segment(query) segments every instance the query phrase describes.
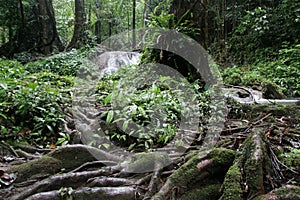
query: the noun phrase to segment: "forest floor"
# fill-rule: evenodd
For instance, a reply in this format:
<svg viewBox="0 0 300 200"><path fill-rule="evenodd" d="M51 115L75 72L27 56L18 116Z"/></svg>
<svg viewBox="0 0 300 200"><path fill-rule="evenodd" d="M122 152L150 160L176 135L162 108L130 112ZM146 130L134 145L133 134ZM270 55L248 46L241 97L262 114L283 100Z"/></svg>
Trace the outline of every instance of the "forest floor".
<svg viewBox="0 0 300 200"><path fill-rule="evenodd" d="M54 149L39 149L26 145L9 145L2 141L1 145L0 166L0 198L12 200L35 199L108 199L116 200L149 199L242 199L300 199L300 136L299 121L300 111L299 106L259 105L246 106L234 103L217 143L213 148L205 149L196 143L185 150L185 153L165 165L166 159L163 154L156 153L150 154L142 154L130 163L121 163L118 156L81 144L68 145ZM149 172L134 173L135 169L142 168L148 165L152 165L153 171ZM91 152L101 155L103 159L95 159Z"/></svg>

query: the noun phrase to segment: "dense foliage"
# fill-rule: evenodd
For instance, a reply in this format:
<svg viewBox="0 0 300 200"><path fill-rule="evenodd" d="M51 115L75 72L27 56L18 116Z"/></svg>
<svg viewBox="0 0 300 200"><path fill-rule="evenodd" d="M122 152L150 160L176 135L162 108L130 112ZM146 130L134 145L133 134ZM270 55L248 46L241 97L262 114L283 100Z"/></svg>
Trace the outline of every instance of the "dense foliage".
<svg viewBox="0 0 300 200"><path fill-rule="evenodd" d="M271 61L260 61L254 64L243 67L235 66L226 68L222 72L224 79L225 83L236 85L243 85L252 87L256 89L261 89L261 86L268 82L272 82L282 89L284 93L288 96L293 96L300 97L300 70L299 66L300 64L299 60L300 56L300 45L296 45L293 47L289 47L281 49L278 52L277 58Z"/></svg>
<svg viewBox="0 0 300 200"><path fill-rule="evenodd" d="M186 79L174 80L168 75L159 77L153 82L145 82L150 72L147 70L139 70L135 65L130 68L124 69L115 74L104 76L100 81L97 87L97 92L98 106L112 106L114 110L108 110L102 114L106 121L107 125L114 124L120 128L120 130L108 131L106 133L112 140L121 145L126 146L130 149L149 149L155 147L162 147L175 137L175 135L180 129L179 125L186 119L192 118L195 113L198 113L197 117L202 116L208 116L209 112L209 103L207 99L208 93L200 93L199 86L196 81L191 87ZM189 106L191 99L195 101L197 105L194 107ZM205 117L203 117L199 125L207 122ZM184 141L176 141L178 144ZM122 82L118 81L122 78Z"/></svg>
<svg viewBox="0 0 300 200"><path fill-rule="evenodd" d="M70 70L72 67L76 70L73 63L63 63L67 60L73 60L74 52L65 55L55 56L51 58L47 58L28 65L22 65L20 62L1 59L0 64L1 68L0 83L1 90L0 95L1 104L0 105L0 115L1 137L9 139L15 139L26 140L31 143L39 145L46 146L67 142L71 137L63 132L62 126L65 122L65 109L70 107L71 101L70 95L74 77L70 76L72 74ZM58 66L59 70L50 67L50 63L54 66Z"/></svg>
<svg viewBox="0 0 300 200"><path fill-rule="evenodd" d="M300 37L300 1L291 1L283 0L275 7L264 5L247 11L246 15L244 15L238 25L233 31L229 40L228 45L229 51L235 54L231 57L231 62L234 60L239 63L251 63L256 62L260 59L270 59L275 58L281 54L276 53L279 49L286 48L290 45L292 48L294 44L299 43Z"/></svg>
<svg viewBox="0 0 300 200"><path fill-rule="evenodd" d="M21 52L11 52L14 58L20 62L4 59L0 59L0 101L0 116L1 136L22 139L26 138L29 142L44 145L66 143L71 139L61 127L65 124L66 108L70 107L74 78L79 71L89 73L83 60L90 52L90 47L116 33L130 29L136 22L136 28L145 27L171 28L176 30L196 39L203 36L208 49L215 59L221 63L224 82L229 84L249 86L256 89L261 89L264 84L273 84L284 92L285 96L300 97L300 72L299 68L300 48L299 44L300 4L299 0L272 0L255 2L251 1L210 1L205 5L199 6L195 0L195 8L189 8L189 4L180 1L182 7L175 8L174 1L165 1L149 0L137 1L136 7L137 17L133 19L133 13L132 1L98 0L100 1L85 1L86 29L85 34L88 39L83 49L73 50L42 58L43 54L36 48ZM115 111L109 110L103 116L107 124L118 123L125 130L134 124L140 124L139 130L131 133L136 136L134 141L121 132L111 132L107 135L114 141L123 141L124 145L131 148L135 147L150 148L156 145L161 146L171 140L178 128L178 124L185 109L181 102L172 91L169 80L166 76L165 79L136 91L131 92L126 105ZM37 2L33 0L15 1L2 1L0 3L0 15L1 45L11 44L20 37L15 33L26 23L34 23L37 19L32 18L31 11L37 6ZM64 46L70 42L75 24L74 17L74 1L66 0L62 1L53 1L57 30ZM119 84L118 80L126 74L123 69L119 73L105 77L98 83L98 106L109 106L112 99L123 99L117 95L115 87ZM166 124L157 124L150 132L143 130L142 125L149 123L153 105L159 105L164 109L158 110L158 118L166 117ZM200 99L199 106L206 112L206 95L197 91L195 96ZM203 21L194 21L196 14L200 14ZM181 63L175 69L180 70L187 66ZM157 50L155 57L161 59L161 51ZM138 69L132 69L132 75L138 73ZM147 50L144 55L148 55L155 52ZM21 7L26 14L22 16ZM174 88L179 94L181 89ZM173 60L171 56L165 60ZM195 88L200 86L195 83ZM143 133L149 132L149 136Z"/></svg>
<svg viewBox="0 0 300 200"><path fill-rule="evenodd" d="M0 97L1 137L9 139L25 140L29 143L44 146L53 146L70 142L71 137L63 127L68 124L66 118L71 107L72 88L78 72L83 73L88 71L89 67L85 65L84 58L90 54L91 50L74 50L70 52L59 54L32 62L24 65L15 61L1 59L1 71L0 82L1 90ZM140 72L136 66L132 66L111 75L105 75L98 83L96 89L97 103L96 107L108 107L113 106L114 109L101 113L106 125L118 125L123 130L119 131L110 131L106 133L111 140L130 149L148 149L164 145L174 138L183 117L188 118L201 108L202 124L206 122L204 115L209 115L207 93L201 93L197 81L192 86L185 80L174 80L167 75L152 83L147 84L136 77L142 77L142 72L146 78L150 72L148 71ZM195 110L190 110L189 102L182 99L182 94L187 94L198 103ZM128 85L136 86L134 90L124 89ZM129 134L124 133L128 128ZM108 144L98 144L104 146ZM122 82L118 81L122 78Z"/></svg>

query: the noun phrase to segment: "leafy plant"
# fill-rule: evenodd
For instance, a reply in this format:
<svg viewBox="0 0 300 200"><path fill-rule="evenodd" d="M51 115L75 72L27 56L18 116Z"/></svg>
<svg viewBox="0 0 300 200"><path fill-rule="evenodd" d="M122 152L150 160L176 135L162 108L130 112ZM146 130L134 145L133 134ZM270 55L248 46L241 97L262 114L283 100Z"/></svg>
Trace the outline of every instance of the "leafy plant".
<svg viewBox="0 0 300 200"><path fill-rule="evenodd" d="M277 51L281 48L283 43L296 44L299 42L300 26L300 8L299 10L300 3L297 1L289 1L285 0L279 2L278 6L275 8L267 4L265 6L257 7L247 11L246 15L243 16L239 24L232 33L227 45L228 51L235 55L230 59L238 64L249 64L256 63L265 59L270 60L277 57Z"/></svg>
<svg viewBox="0 0 300 200"><path fill-rule="evenodd" d="M17 61L2 59L0 57L0 80L2 80L8 78L20 78L24 77L25 73L26 73L25 69L21 63Z"/></svg>
<svg viewBox="0 0 300 200"><path fill-rule="evenodd" d="M227 68L222 71L223 78L225 83L236 85L242 85L254 87L258 89L263 85L270 82L276 85L283 90L284 94L288 96L300 96L300 71L299 67L300 63L299 61L300 55L300 45L294 45L296 46L283 48L279 50L277 58L272 61L261 61L251 66L239 67L236 66Z"/></svg>
<svg viewBox="0 0 300 200"><path fill-rule="evenodd" d="M200 32L200 30L192 20L189 20L185 18L192 14L190 9L185 12L179 19L176 19L174 13L170 13L170 9L169 7L170 3L169 3L162 2L158 4L154 10L154 12L149 14L149 27L156 27L170 29L175 29L179 32L183 33L195 38L196 34Z"/></svg>
<svg viewBox="0 0 300 200"><path fill-rule="evenodd" d="M187 93L182 89L187 87L188 82L183 80L174 80L168 76L161 76L153 82L142 77L147 77L148 71L139 70L133 67L133 69L125 71L120 71L116 74L105 77L99 81L97 90L98 100L98 104L104 106L112 106L112 109L107 111L102 114L102 118L105 118L106 126L110 126L113 128L105 128L106 135L113 141L120 145L128 147L129 150L146 149L163 146L172 140L177 132L183 116L188 117L197 111L189 106L184 104L188 103L180 96ZM208 102L207 104L203 101L201 105L200 101L196 109L202 107L208 107ZM199 85L195 82L191 91L197 91ZM194 99L201 99L201 94L195 93ZM123 77L121 82L118 81L120 77ZM208 111L207 108L202 112ZM119 127L118 129L112 127Z"/></svg>
<svg viewBox="0 0 300 200"><path fill-rule="evenodd" d="M64 134L62 128L62 124L66 123L64 117L63 108L70 107L70 94L67 89L71 87L73 83L72 77L62 76L48 72L41 72L29 75L24 66L15 61L1 60L0 63L1 67L0 84L0 120L1 134L8 135L12 135L17 139L26 140L31 143L42 145L54 144L59 136L59 134ZM60 140L57 142L60 144L64 144L69 140L68 136L64 135L64 141Z"/></svg>
<svg viewBox="0 0 300 200"><path fill-rule="evenodd" d="M284 164L290 167L295 170L299 170L300 168L299 169L300 163L300 150L295 148L290 147L288 152L281 154L279 158L284 162Z"/></svg>
<svg viewBox="0 0 300 200"><path fill-rule="evenodd" d="M82 53L80 50L71 50L71 51L63 53L57 54L53 56L47 58L41 59L35 62L28 63L25 67L30 73L36 73L41 71L54 73L58 75L61 75L76 76L81 66L84 59L85 54L84 50Z"/></svg>

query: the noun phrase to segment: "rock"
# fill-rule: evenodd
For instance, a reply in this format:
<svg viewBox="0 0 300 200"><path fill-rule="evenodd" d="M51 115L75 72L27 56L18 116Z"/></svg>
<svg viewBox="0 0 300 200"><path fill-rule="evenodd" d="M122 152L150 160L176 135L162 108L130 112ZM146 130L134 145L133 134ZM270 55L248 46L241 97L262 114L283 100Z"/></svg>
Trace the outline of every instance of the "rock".
<svg viewBox="0 0 300 200"><path fill-rule="evenodd" d="M286 97L281 90L276 84L272 83L265 83L263 86L262 93L263 91L262 97L266 99L282 99L286 98Z"/></svg>

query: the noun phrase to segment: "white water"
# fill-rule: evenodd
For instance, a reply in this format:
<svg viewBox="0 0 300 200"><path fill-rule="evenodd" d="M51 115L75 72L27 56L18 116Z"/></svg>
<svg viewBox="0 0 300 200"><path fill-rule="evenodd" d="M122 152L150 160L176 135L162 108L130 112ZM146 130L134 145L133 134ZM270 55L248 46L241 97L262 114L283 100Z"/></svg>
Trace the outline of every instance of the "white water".
<svg viewBox="0 0 300 200"><path fill-rule="evenodd" d="M105 52L98 56L94 61L97 65L98 66L100 71L101 71L101 76L108 73L109 74L116 72L122 67L128 65L134 65L139 64L141 54L136 52L113 51L112 51L108 52Z"/></svg>

